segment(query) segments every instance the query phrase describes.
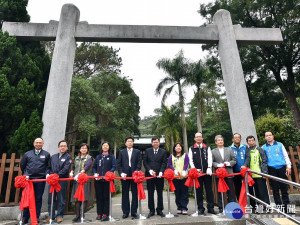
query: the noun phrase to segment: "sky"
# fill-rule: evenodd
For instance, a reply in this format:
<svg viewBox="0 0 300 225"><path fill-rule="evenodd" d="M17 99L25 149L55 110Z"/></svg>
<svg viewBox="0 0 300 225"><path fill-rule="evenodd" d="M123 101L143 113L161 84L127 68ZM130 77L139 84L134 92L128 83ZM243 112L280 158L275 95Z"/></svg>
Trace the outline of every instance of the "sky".
<svg viewBox="0 0 300 225"><path fill-rule="evenodd" d="M80 11L80 21L86 21L90 24L112 24L135 25L151 25L192 26L200 26L205 22L197 11L201 3L206 3L211 0L110 0L29 0L27 10L31 18L30 22L39 23L47 23L51 20L59 20L62 4L71 3L78 7ZM140 99L140 116L142 119L146 116L155 115L154 108L160 108L162 96L155 96L155 90L158 84L166 75L163 71L158 69L156 65L157 61L162 58L167 58L172 59L182 49L184 52L184 56L194 62L204 58L207 53L202 51L200 44L175 44L119 43L106 43L100 44L111 46L116 49L120 49L119 55L122 59L123 65L121 69L122 76L126 76L132 80L132 87ZM185 89L185 100L187 104L193 96L194 90L192 86ZM174 92L165 102L170 106L178 101L176 88Z"/></svg>

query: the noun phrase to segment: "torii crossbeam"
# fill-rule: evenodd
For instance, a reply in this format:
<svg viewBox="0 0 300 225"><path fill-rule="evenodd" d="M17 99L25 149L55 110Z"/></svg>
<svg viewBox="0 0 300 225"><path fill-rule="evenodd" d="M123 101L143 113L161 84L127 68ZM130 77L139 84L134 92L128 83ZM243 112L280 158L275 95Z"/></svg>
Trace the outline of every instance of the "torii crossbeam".
<svg viewBox="0 0 300 225"><path fill-rule="evenodd" d="M241 64L237 43L242 44L277 44L282 42L282 36L279 28L243 28L238 25L232 25L232 21L229 12L225 10L219 10L214 16L214 25L209 25L205 27L167 26L118 25L105 25L89 24L86 22L79 22L79 17L80 13L77 7L72 4L63 5L59 22L55 21L50 21L50 23L27 23L3 22L2 31L8 31L11 36L15 35L19 39L42 41L55 41L55 45L49 78L43 114L43 137L45 141L45 149L52 154L56 153L56 148L58 141L64 139L65 135L67 117L73 68L76 46L76 41L99 42L125 42L148 43L179 43L202 44L218 44L218 49L226 91L233 134L234 132L240 133L243 138L251 134L257 137Z"/></svg>

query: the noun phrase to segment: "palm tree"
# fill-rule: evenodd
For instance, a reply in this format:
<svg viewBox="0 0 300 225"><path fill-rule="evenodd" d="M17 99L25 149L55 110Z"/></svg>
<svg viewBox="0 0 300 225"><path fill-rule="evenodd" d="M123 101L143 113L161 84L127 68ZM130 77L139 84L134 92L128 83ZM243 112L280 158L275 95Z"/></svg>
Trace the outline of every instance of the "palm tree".
<svg viewBox="0 0 300 225"><path fill-rule="evenodd" d="M175 142L180 141L179 132L177 128L180 124L180 112L181 112L178 106L174 105L173 104L170 108L166 107L168 106L162 105L162 107L157 109L155 109L155 112L158 116L156 120L152 123L152 133L153 133L159 136L162 135L166 136L165 137L165 146L166 150L171 152L173 148Z"/></svg>
<svg viewBox="0 0 300 225"><path fill-rule="evenodd" d="M181 111L181 120L183 133L183 137L184 151L186 152L188 151L187 134L185 116L184 104L183 87L187 84L184 82L188 76L190 69L190 64L186 58L185 58L182 50L181 49L174 59L161 58L156 64L158 68L163 70L167 75L166 77L161 80L157 87L155 91L156 95L160 95L165 86L171 85L165 89L162 99L162 104L164 104L165 100L172 92L174 87L177 86L178 88L179 103L179 107Z"/></svg>
<svg viewBox="0 0 300 225"><path fill-rule="evenodd" d="M205 90L204 90L207 85L208 80L209 82L209 77L211 77L211 75L205 65L200 59L198 62L191 64L191 72L188 77L187 80L188 83L196 87L196 91L194 93L194 97L196 101L197 111L197 126L198 132L202 132L202 120L205 102L204 100L205 96Z"/></svg>

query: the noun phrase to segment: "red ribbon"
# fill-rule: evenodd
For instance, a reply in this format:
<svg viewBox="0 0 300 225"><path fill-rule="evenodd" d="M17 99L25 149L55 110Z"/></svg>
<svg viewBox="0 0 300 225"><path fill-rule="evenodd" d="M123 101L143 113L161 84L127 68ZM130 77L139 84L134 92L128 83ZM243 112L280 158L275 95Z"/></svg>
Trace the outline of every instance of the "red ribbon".
<svg viewBox="0 0 300 225"><path fill-rule="evenodd" d="M143 184L142 182L144 181L145 177L144 173L141 171L135 171L132 176L135 183L137 183L138 192L139 200L147 199L146 198L144 190Z"/></svg>
<svg viewBox="0 0 300 225"><path fill-rule="evenodd" d="M224 178L229 176L228 175L227 170L224 168L219 168L216 170L216 174L219 178L218 187L218 192L226 192L230 189L229 188Z"/></svg>
<svg viewBox="0 0 300 225"><path fill-rule="evenodd" d="M56 174L52 174L48 176L46 180L47 180L47 183L51 186L49 192L49 193L53 193L55 189L56 192L59 192L61 189L61 185L59 183L59 176Z"/></svg>
<svg viewBox="0 0 300 225"><path fill-rule="evenodd" d="M27 180L25 175L23 176L17 176L15 179L15 188L21 188L23 189L22 194L20 205L20 210L24 210L24 208L29 208L30 215L31 219L31 223L34 225L38 225L36 211L35 197L33 184L31 181Z"/></svg>
<svg viewBox="0 0 300 225"><path fill-rule="evenodd" d="M105 180L109 182L110 182L110 191L111 193L115 193L116 192L114 184L114 182L113 182L115 178L116 178L114 173L109 171L107 172L106 172L105 176Z"/></svg>
<svg viewBox="0 0 300 225"><path fill-rule="evenodd" d="M193 180L195 180L195 185L196 189L200 187L199 180L198 182L199 173L196 168L191 168L193 169L190 169L188 174L188 178L185 183L185 185L189 187L193 187L194 185Z"/></svg>
<svg viewBox="0 0 300 225"><path fill-rule="evenodd" d="M174 176L174 171L171 169L166 169L164 173L164 179L165 177L168 181L169 185L171 191L174 192L176 190L173 182Z"/></svg>
<svg viewBox="0 0 300 225"><path fill-rule="evenodd" d="M247 206L247 201L246 190L245 179L246 171L250 169L251 168L242 168L241 171L241 175L243 178L242 186L239 198L239 204L241 207L244 214L246 213L245 207ZM248 180L248 184L249 186L253 186L255 182L254 181L251 176L251 172L248 172L247 178Z"/></svg>
<svg viewBox="0 0 300 225"><path fill-rule="evenodd" d="M76 192L74 196L74 198L76 198L79 200L77 201L82 201L82 203L85 199L84 192L84 185L88 180L89 179L88 175L84 173L80 173L78 177L78 182L79 184Z"/></svg>

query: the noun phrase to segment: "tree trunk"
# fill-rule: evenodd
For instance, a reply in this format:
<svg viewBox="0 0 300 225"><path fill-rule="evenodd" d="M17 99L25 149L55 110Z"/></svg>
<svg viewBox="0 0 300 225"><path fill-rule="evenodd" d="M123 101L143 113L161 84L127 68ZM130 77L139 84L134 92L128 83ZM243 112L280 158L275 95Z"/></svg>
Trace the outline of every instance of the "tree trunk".
<svg viewBox="0 0 300 225"><path fill-rule="evenodd" d="M186 122L185 118L184 103L184 98L183 96L180 82L178 83L179 95L179 99L181 114L182 129L183 135L182 133L183 137L183 144L185 153L188 153L188 146L187 137Z"/></svg>
<svg viewBox="0 0 300 225"><path fill-rule="evenodd" d="M197 106L197 126L198 132L201 132L202 134L201 116L201 105L200 100L197 96L196 100Z"/></svg>
<svg viewBox="0 0 300 225"><path fill-rule="evenodd" d="M173 150L174 144L174 138L172 134L170 140L171 138L171 148L169 152L170 152L171 155Z"/></svg>
<svg viewBox="0 0 300 225"><path fill-rule="evenodd" d="M90 134L88 134L87 141L88 146L90 146L90 138L91 138Z"/></svg>
<svg viewBox="0 0 300 225"><path fill-rule="evenodd" d="M289 92L287 91L283 91L284 95L288 101L296 124L297 128L300 129L300 111L299 106L297 102L296 96L295 96Z"/></svg>
<svg viewBox="0 0 300 225"><path fill-rule="evenodd" d="M114 142L114 155L116 159L117 155L116 157L117 150L117 144L115 140Z"/></svg>
<svg viewBox="0 0 300 225"><path fill-rule="evenodd" d="M291 81L289 82L290 84L289 88L287 88L280 76L280 69L277 70L273 69L272 71L274 75L278 85L283 93L288 102L292 112L297 128L300 129L300 111L299 106L297 102L295 91L294 78L290 78L295 76L293 74L292 68L287 66L288 77ZM291 84L292 82L292 86Z"/></svg>

